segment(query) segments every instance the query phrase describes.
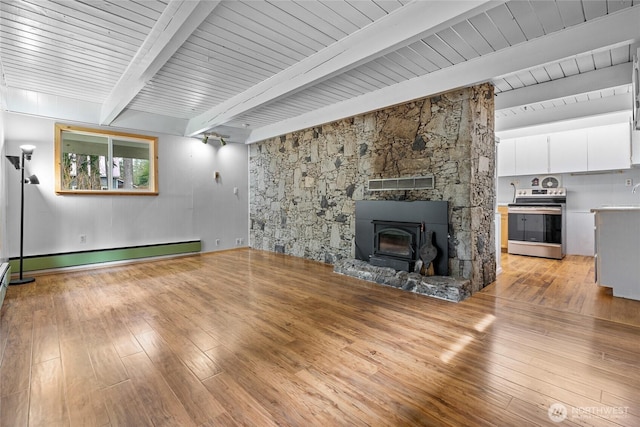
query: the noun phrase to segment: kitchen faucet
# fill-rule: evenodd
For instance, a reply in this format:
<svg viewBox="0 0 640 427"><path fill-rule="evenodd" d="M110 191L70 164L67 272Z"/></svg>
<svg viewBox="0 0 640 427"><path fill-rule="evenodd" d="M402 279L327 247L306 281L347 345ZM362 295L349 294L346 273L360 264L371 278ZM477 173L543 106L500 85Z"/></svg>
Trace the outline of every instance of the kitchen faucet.
<svg viewBox="0 0 640 427"><path fill-rule="evenodd" d="M640 183L636 184L632 189L632 193L635 194L640 186Z"/></svg>

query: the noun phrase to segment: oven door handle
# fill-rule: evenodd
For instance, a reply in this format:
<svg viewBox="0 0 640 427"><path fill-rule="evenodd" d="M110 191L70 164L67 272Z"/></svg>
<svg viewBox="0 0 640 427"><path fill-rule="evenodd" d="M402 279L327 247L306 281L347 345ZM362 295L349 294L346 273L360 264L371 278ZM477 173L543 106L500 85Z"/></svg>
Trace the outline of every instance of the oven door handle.
<svg viewBox="0 0 640 427"><path fill-rule="evenodd" d="M508 213L534 214L558 215L562 215L562 208L558 207L508 207Z"/></svg>

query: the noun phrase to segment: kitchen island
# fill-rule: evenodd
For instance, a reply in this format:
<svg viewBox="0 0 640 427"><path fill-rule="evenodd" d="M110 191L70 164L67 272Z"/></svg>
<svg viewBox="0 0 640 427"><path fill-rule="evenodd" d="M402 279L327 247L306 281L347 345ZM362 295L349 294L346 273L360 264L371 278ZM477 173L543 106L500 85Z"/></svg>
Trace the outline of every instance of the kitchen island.
<svg viewBox="0 0 640 427"><path fill-rule="evenodd" d="M640 205L636 206L608 206L592 209L595 214L595 252L596 284L612 288L614 296L619 297L640 300Z"/></svg>

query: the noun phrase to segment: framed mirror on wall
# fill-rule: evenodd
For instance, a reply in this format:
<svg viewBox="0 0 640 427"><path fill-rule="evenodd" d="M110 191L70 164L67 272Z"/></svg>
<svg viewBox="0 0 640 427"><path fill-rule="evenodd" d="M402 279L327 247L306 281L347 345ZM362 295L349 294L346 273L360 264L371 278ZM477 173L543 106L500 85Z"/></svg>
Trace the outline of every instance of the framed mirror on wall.
<svg viewBox="0 0 640 427"><path fill-rule="evenodd" d="M93 129L56 123L54 156L57 194L144 195L158 195L157 137L98 129Z"/></svg>

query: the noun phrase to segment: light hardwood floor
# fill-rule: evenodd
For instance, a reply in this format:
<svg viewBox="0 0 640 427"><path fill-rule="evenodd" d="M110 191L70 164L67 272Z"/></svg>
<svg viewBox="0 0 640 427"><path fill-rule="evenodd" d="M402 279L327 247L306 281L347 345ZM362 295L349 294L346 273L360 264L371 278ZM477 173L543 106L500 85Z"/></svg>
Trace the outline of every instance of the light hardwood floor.
<svg viewBox="0 0 640 427"><path fill-rule="evenodd" d="M0 425L5 426L236 426L409 426L413 425L480 426L586 425L601 426L640 426L640 301L619 300L593 283L592 258L570 256L561 261L503 255L504 272L496 282L459 305L333 274L330 265L249 249L190 257L37 277L36 283L10 287L0 317ZM566 408L567 418L561 423L552 422L548 412L551 405L560 403Z"/></svg>

